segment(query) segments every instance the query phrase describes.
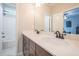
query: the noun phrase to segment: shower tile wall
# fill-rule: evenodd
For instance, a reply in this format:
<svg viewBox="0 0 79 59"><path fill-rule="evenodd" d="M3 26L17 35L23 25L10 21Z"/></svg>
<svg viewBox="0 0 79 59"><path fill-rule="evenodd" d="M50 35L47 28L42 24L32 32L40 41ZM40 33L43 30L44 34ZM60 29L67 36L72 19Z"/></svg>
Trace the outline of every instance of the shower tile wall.
<svg viewBox="0 0 79 59"><path fill-rule="evenodd" d="M5 16L3 17L4 19L4 23L3 28L4 26L3 30L5 34L4 33L5 37L3 40L5 41L9 41L10 40L11 41L12 39L12 41L16 39L15 35L16 36L15 30L16 31L15 27L16 25L16 17L14 16Z"/></svg>

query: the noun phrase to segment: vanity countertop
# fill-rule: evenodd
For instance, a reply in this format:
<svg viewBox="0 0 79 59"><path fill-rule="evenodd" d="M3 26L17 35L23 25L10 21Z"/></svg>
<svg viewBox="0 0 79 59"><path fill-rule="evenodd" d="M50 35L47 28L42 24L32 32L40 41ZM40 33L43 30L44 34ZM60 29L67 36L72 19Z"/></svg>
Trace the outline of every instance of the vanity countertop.
<svg viewBox="0 0 79 59"><path fill-rule="evenodd" d="M55 35L53 33L49 32L42 32L39 34L34 33L36 32L30 31L24 31L23 34L24 35L26 36L34 42L40 46L51 54L53 55L60 56L79 56L79 44L76 43L79 43L79 41L67 40L69 39L65 40L67 39L62 40L64 39L55 38Z"/></svg>

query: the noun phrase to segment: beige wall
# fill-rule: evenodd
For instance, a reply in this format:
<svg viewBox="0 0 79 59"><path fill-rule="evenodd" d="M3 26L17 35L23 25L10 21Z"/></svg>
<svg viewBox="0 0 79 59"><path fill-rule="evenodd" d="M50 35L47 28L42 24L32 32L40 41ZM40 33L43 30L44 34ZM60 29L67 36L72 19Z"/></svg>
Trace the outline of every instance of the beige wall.
<svg viewBox="0 0 79 59"><path fill-rule="evenodd" d="M22 32L26 30L34 30L34 17L33 12L34 8L34 4L23 4L25 3L22 4L18 3L20 4L16 4L16 9L17 15L16 20L17 18L17 37L18 47L17 45L18 49L17 48L18 51L16 52L21 53L23 48L22 47Z"/></svg>
<svg viewBox="0 0 79 59"><path fill-rule="evenodd" d="M59 4L55 4L52 9L52 13L54 14L57 13L64 12L68 10L72 9L76 7L79 7L79 3L57 3Z"/></svg>
<svg viewBox="0 0 79 59"><path fill-rule="evenodd" d="M20 14L20 18L23 26L22 27L23 31L26 30L34 30L34 13L33 15L34 11L34 4L20 4L20 12L19 10Z"/></svg>

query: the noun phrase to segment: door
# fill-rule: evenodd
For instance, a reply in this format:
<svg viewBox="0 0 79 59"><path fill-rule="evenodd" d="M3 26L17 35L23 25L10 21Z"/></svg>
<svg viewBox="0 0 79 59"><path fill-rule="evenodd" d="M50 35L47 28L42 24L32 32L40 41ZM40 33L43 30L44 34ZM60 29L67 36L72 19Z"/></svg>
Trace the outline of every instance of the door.
<svg viewBox="0 0 79 59"><path fill-rule="evenodd" d="M2 17L3 15L2 14L3 10L2 12L2 5L0 3L0 52L2 48L2 22L3 24Z"/></svg>
<svg viewBox="0 0 79 59"><path fill-rule="evenodd" d="M44 30L46 32L51 32L52 29L51 24L52 24L51 21L51 16L45 15L44 26L45 27Z"/></svg>

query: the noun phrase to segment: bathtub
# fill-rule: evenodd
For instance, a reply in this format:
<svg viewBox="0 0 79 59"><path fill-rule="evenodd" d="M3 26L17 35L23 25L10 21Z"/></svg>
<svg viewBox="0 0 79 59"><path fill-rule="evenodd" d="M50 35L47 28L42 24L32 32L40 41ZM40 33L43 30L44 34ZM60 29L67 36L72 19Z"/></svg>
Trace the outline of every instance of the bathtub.
<svg viewBox="0 0 79 59"><path fill-rule="evenodd" d="M6 49L16 47L16 40L3 40L2 43L2 49Z"/></svg>
<svg viewBox="0 0 79 59"><path fill-rule="evenodd" d="M0 52L0 56L16 56L17 54L17 47L16 43L18 43L14 40L4 40L1 42L0 43L2 43L1 46L2 46Z"/></svg>
<svg viewBox="0 0 79 59"><path fill-rule="evenodd" d="M0 53L2 49L2 41L0 41Z"/></svg>

